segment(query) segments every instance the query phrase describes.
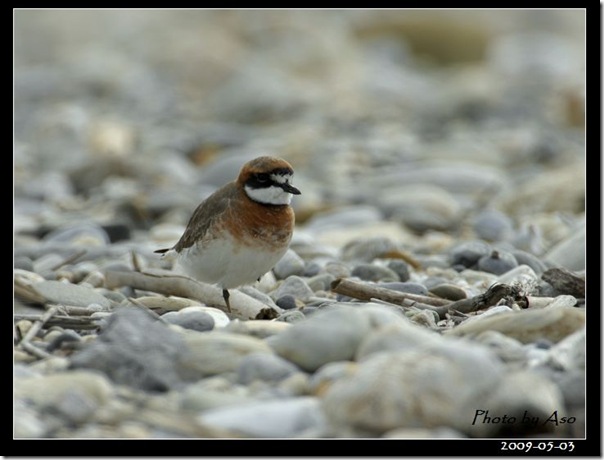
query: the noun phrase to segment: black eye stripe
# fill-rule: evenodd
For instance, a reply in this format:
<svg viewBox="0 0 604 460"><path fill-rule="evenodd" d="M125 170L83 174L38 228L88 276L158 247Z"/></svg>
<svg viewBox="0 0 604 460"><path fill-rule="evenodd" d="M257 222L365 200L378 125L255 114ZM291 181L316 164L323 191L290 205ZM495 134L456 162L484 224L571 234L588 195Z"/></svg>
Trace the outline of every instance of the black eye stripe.
<svg viewBox="0 0 604 460"><path fill-rule="evenodd" d="M252 174L246 182L246 186L247 185L253 188L267 188L275 185L279 186L280 184L271 178L278 175L283 176L293 176L293 171L289 168L278 168L266 173L258 173Z"/></svg>

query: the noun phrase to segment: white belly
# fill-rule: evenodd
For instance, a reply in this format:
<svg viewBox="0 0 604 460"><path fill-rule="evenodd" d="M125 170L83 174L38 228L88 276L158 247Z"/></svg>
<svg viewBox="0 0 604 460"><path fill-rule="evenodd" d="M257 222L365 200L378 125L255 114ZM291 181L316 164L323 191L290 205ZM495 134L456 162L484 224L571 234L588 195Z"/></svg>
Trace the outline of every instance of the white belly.
<svg viewBox="0 0 604 460"><path fill-rule="evenodd" d="M224 289L229 289L254 282L271 269L279 261L288 248L284 247L269 252L265 247L237 246L237 250L230 241L215 239L204 243L203 247L197 244L182 251L179 256L175 265L175 269L183 272L196 280L211 284L216 284Z"/></svg>

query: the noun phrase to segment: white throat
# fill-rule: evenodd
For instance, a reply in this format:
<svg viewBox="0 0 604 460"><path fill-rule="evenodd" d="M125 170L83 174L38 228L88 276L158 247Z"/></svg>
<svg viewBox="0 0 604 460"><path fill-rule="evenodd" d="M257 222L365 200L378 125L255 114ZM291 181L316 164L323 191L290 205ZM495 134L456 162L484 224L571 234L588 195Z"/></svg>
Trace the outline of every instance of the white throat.
<svg viewBox="0 0 604 460"><path fill-rule="evenodd" d="M272 186L264 188L253 188L247 185L244 188L248 197L254 201L265 204L276 205L286 205L291 203L292 196L290 193L286 192L280 187L276 186Z"/></svg>

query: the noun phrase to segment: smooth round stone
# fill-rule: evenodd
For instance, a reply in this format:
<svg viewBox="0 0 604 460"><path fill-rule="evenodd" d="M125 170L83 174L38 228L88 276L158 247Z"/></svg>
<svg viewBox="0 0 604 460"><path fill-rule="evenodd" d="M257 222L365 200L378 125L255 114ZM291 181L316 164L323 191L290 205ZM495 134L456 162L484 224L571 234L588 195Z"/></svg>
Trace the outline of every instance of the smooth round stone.
<svg viewBox="0 0 604 460"><path fill-rule="evenodd" d="M297 253L290 249L288 249L284 256L279 260L273 269L273 271L277 279L284 279L292 275L301 275L304 273L305 265L304 261Z"/></svg>
<svg viewBox="0 0 604 460"><path fill-rule="evenodd" d="M515 339L496 331L486 330L473 337L475 341L486 346L493 351L505 362L524 362L526 359L526 352L522 343Z"/></svg>
<svg viewBox="0 0 604 460"><path fill-rule="evenodd" d="M87 307L92 304L98 304L105 308L109 308L113 303L108 299L94 290L83 286L55 281L43 281L32 286L33 289L50 303L60 304L74 306Z"/></svg>
<svg viewBox="0 0 604 460"><path fill-rule="evenodd" d="M181 385L184 380L195 378L198 374L192 373L184 361L191 356L183 339L188 335L176 332L154 318L148 313L137 307L121 307L110 315L97 338L69 357L73 368L93 369L103 373L117 383L148 391L162 391ZM191 334L203 335L191 330Z"/></svg>
<svg viewBox="0 0 604 460"><path fill-rule="evenodd" d="M379 210L372 206L351 206L349 207L343 207L333 211L324 212L313 216L305 225L305 230L312 233L319 233L335 229L342 229L360 224L364 224L368 222L378 222L382 220L382 214Z"/></svg>
<svg viewBox="0 0 604 460"><path fill-rule="evenodd" d="M532 268L526 265L520 265L514 268L513 268L499 276L499 282L505 284L520 283L525 286L538 286L539 278Z"/></svg>
<svg viewBox="0 0 604 460"><path fill-rule="evenodd" d="M372 262L375 258L382 257L390 252L397 251L398 247L391 239L383 237L376 237L372 238L366 238L353 240L342 249L341 258L345 261Z"/></svg>
<svg viewBox="0 0 604 460"><path fill-rule="evenodd" d="M394 221L398 221L415 231L422 232L429 230L450 230L456 225L461 215L461 207L458 201L448 191L436 186L420 184L400 186L386 190L381 201L384 208ZM402 201L400 197L406 197Z"/></svg>
<svg viewBox="0 0 604 460"><path fill-rule="evenodd" d="M557 370L561 369L566 371L573 370L585 370L586 358L586 351L585 347L586 339L586 328L581 328L568 336L553 346L548 351L548 356L546 364Z"/></svg>
<svg viewBox="0 0 604 460"><path fill-rule="evenodd" d="M467 294L465 290L455 285L447 283L438 284L430 288L429 292L443 299L455 301L467 298Z"/></svg>
<svg viewBox="0 0 604 460"><path fill-rule="evenodd" d="M399 279L396 273L387 267L373 264L367 264L360 264L354 267L351 273L352 277L357 277L363 280L375 282L380 281L388 282L389 281L398 281Z"/></svg>
<svg viewBox="0 0 604 460"><path fill-rule="evenodd" d="M477 406L482 407L480 397L498 381L503 371L503 366L493 354L481 347L458 341L439 341L408 350L384 351L373 354L359 364L357 370L352 376L339 379L330 386L322 397L325 412L333 423L339 426L350 426L378 434L397 428L428 428L445 426L460 430L465 433L471 430L470 422ZM449 390L452 386L458 389L455 393Z"/></svg>
<svg viewBox="0 0 604 460"><path fill-rule="evenodd" d="M442 334L462 336L469 334L474 335L487 330L498 331L505 335L516 339L523 343L530 343L542 338L555 342L559 341L585 326L585 310L569 307L533 309L506 312L490 316L480 315L468 320Z"/></svg>
<svg viewBox="0 0 604 460"><path fill-rule="evenodd" d="M481 258L489 254L492 250L490 245L481 241L467 241L454 246L449 252L452 266L461 265L467 268L471 268L475 267Z"/></svg>
<svg viewBox="0 0 604 460"><path fill-rule="evenodd" d="M495 436L499 434L518 435L524 435L531 432L544 433L552 432L556 429L553 423L536 427L528 423L523 423L523 417L528 410L531 417L536 417L540 420L545 421L556 411L560 411L564 404L562 395L557 385L535 372L527 370L521 370L504 374L498 381L494 382L492 390L481 407L488 408L490 417L501 417L505 414L508 418L515 417L518 423L505 427L499 425L487 423L475 423L473 431L475 436L485 437Z"/></svg>
<svg viewBox="0 0 604 460"><path fill-rule="evenodd" d="M237 381L243 385L247 385L256 380L271 382L278 382L299 371L297 367L288 361L274 354L258 353L254 353L246 356L242 359L236 371L237 375Z"/></svg>
<svg viewBox="0 0 604 460"><path fill-rule="evenodd" d="M323 273L312 277L307 281L309 286L314 292L321 291L329 291L331 288L331 284L336 278L335 276L329 273Z"/></svg>
<svg viewBox="0 0 604 460"><path fill-rule="evenodd" d="M294 323L305 320L306 318L305 314L298 310L288 310L290 311L286 311L277 318L276 321L284 322L289 323Z"/></svg>
<svg viewBox="0 0 604 460"><path fill-rule="evenodd" d="M304 279L297 276L290 276L280 284L278 288L269 295L275 300L280 298L286 295L290 295L304 302L308 301L314 294Z"/></svg>
<svg viewBox="0 0 604 460"><path fill-rule="evenodd" d="M407 293L426 296L429 295L429 291L421 284L413 282L408 281L406 282L388 282L380 283L379 286L384 288Z"/></svg>
<svg viewBox="0 0 604 460"><path fill-rule="evenodd" d="M297 302L296 304L296 299L293 295L287 294L277 299L276 304L281 308L285 310L297 309L298 307Z"/></svg>
<svg viewBox="0 0 604 460"><path fill-rule="evenodd" d="M506 240L513 234L513 225L511 220L508 216L497 210L492 209L488 209L481 212L472 219L472 226L477 237L484 240L493 242Z"/></svg>
<svg viewBox="0 0 604 460"><path fill-rule="evenodd" d="M223 388L214 388L206 382L210 379L204 379L185 387L181 392L180 405L183 411L192 412L200 412L215 408L245 404L253 400L244 389L228 385Z"/></svg>
<svg viewBox="0 0 604 460"><path fill-rule="evenodd" d="M517 261L519 266L524 265L529 266L536 274L540 276L547 268L545 264L538 258L532 254L528 252L520 250L512 250L511 252Z"/></svg>
<svg viewBox="0 0 604 460"><path fill-rule="evenodd" d="M352 359L356 350L362 339L370 330L369 318L358 310L349 308L335 307L326 311L314 314L305 321L294 323L291 327L279 334L269 338L268 342L277 354L295 364L304 370L312 372L328 362Z"/></svg>
<svg viewBox="0 0 604 460"><path fill-rule="evenodd" d="M310 376L309 385L309 389L312 395L320 396L336 381L342 378L348 377L354 374L357 368L357 363L350 361L338 361L325 364Z"/></svg>
<svg viewBox="0 0 604 460"><path fill-rule="evenodd" d="M244 357L249 354L258 352L271 353L271 349L263 340L250 336L219 331L211 331L202 333L187 334L183 336L188 352L180 357L180 364L191 378L196 375L198 379L204 376L220 374L235 371Z"/></svg>
<svg viewBox="0 0 604 460"><path fill-rule="evenodd" d="M109 237L102 227L89 223L79 223L73 224L54 230L47 234L43 239L43 241L50 242L59 242L70 243L75 245L98 246L102 246L110 244L110 239Z"/></svg>
<svg viewBox="0 0 604 460"><path fill-rule="evenodd" d="M325 265L324 270L326 273L330 274L336 278L345 278L351 276L351 271L347 265L341 262L329 262Z"/></svg>
<svg viewBox="0 0 604 460"><path fill-rule="evenodd" d="M519 264L511 253L505 251L493 250L489 254L481 257L478 261L478 269L490 273L498 275L505 273L514 268Z"/></svg>
<svg viewBox="0 0 604 460"><path fill-rule="evenodd" d="M254 337L262 339L278 334L290 327L290 325L285 322L260 320L248 320L244 321L240 320L233 320L224 328L224 332L230 332L236 334L248 335Z"/></svg>
<svg viewBox="0 0 604 460"><path fill-rule="evenodd" d="M73 370L37 377L19 379L14 388L16 398L32 400L36 405L46 408L52 408L65 418L74 423L80 423L92 418L98 408L109 403L114 393L112 385L106 377L95 372L80 370ZM41 387L45 391L40 391Z"/></svg>
<svg viewBox="0 0 604 460"><path fill-rule="evenodd" d="M32 272L34 271L34 266L32 261L31 258L24 256L18 256L14 258L14 268Z"/></svg>
<svg viewBox="0 0 604 460"><path fill-rule="evenodd" d="M361 361L368 358L372 354L384 351L407 350L419 347L431 342L440 340L440 336L423 327L418 326L408 321L404 321L393 324L387 324L371 332L363 339L358 348L355 357L356 360Z"/></svg>
<svg viewBox="0 0 604 460"><path fill-rule="evenodd" d="M201 332L210 330L214 328L214 321L213 317L198 307L188 307L179 311L173 311L165 313L162 318L171 324L175 324L184 328Z"/></svg>
<svg viewBox="0 0 604 460"><path fill-rule="evenodd" d="M407 263L401 260L391 260L387 263L387 267L398 275L400 281L404 282L409 280L410 276L409 267Z"/></svg>
<svg viewBox="0 0 604 460"><path fill-rule="evenodd" d="M564 267L572 271L576 271L585 270L585 240L586 236L585 231L585 225L580 228L562 241L556 244L553 248L549 249L543 258L545 262L549 262L555 265Z"/></svg>
<svg viewBox="0 0 604 460"><path fill-rule="evenodd" d="M246 404L213 409L204 412L197 418L202 425L230 430L235 433L239 433L249 437L266 438L289 438L303 435L305 431L311 429L319 431L326 429L327 423L321 407L320 401L314 397L292 397L266 401L257 401Z"/></svg>
<svg viewBox="0 0 604 460"><path fill-rule="evenodd" d="M49 253L51 254L46 254L37 259L33 262L34 272L44 275L50 272L55 270L60 264L64 262L64 258L58 254Z"/></svg>

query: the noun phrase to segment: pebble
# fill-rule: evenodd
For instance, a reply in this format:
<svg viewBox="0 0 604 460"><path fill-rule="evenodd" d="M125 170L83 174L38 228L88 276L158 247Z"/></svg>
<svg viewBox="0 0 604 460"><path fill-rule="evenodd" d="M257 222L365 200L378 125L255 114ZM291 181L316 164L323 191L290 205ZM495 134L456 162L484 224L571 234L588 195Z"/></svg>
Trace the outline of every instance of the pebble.
<svg viewBox="0 0 604 460"><path fill-rule="evenodd" d="M285 279L293 275L303 275L305 270L305 263L303 259L291 249L288 249L284 256L279 260L273 269L273 271L277 279Z"/></svg>
<svg viewBox="0 0 604 460"><path fill-rule="evenodd" d="M35 292L44 298L49 303L83 307L87 307L92 304L98 304L105 308L111 307L112 302L108 299L94 290L86 287L57 281L43 281L32 286Z"/></svg>
<svg viewBox="0 0 604 460"><path fill-rule="evenodd" d="M287 294L278 298L276 301L277 306L285 310L290 310L299 308L299 307L294 296L289 294Z"/></svg>
<svg viewBox="0 0 604 460"><path fill-rule="evenodd" d="M320 432L327 428L327 421L321 407L320 401L314 397L308 396L304 397L285 398L269 401L258 401L240 405L236 407L232 406L205 411L198 419L202 424L229 430L245 437L266 438L282 438L303 437L306 431L311 429Z"/></svg>
<svg viewBox="0 0 604 460"><path fill-rule="evenodd" d="M510 219L506 214L494 209L486 209L475 216L472 220L472 227L477 237L483 240L491 242L502 241L509 239L512 235L513 231L513 225Z"/></svg>
<svg viewBox="0 0 604 460"><path fill-rule="evenodd" d="M410 280L409 266L407 263L400 260L391 260L387 263L387 267L391 270L396 273L400 281L404 282Z"/></svg>
<svg viewBox="0 0 604 460"><path fill-rule="evenodd" d="M368 317L355 309L343 308L335 308L327 311L314 314L305 321L296 322L289 328L281 333L269 339L269 343L278 355L290 361L308 372L312 372L328 362L352 359L364 335L369 332L370 326Z"/></svg>
<svg viewBox="0 0 604 460"><path fill-rule="evenodd" d="M244 357L241 361L236 371L237 375L237 381L244 385L249 384L255 380L260 380L270 382L278 382L297 372L299 369L288 361L273 354L261 353L252 353Z"/></svg>
<svg viewBox="0 0 604 460"><path fill-rule="evenodd" d="M303 302L307 302L314 294L304 279L298 276L291 276L281 283L277 289L270 293L270 295L273 300L277 300L285 295L290 295Z"/></svg>
<svg viewBox="0 0 604 460"><path fill-rule="evenodd" d="M511 269L500 275L498 279L501 284L517 284L525 286L528 293L532 292L537 286L539 282L539 278L533 269L527 265L520 265Z"/></svg>
<svg viewBox="0 0 604 460"><path fill-rule="evenodd" d="M103 405L107 404L114 394L114 389L107 378L94 372L79 370L73 370L44 376L19 379L15 387L15 397L19 399L26 399L31 401L41 409L47 409L51 408L71 423L82 423L93 417L96 410ZM40 391L41 387L45 391Z"/></svg>
<svg viewBox="0 0 604 460"><path fill-rule="evenodd" d="M408 281L406 282L384 282L379 284L379 287L412 294L428 296L429 293L425 286L419 283Z"/></svg>
<svg viewBox="0 0 604 460"><path fill-rule="evenodd" d="M315 292L320 291L330 291L331 287L331 283L337 278L333 274L329 273L321 273L323 274L318 274L308 279L307 283L310 288Z"/></svg>
<svg viewBox="0 0 604 460"><path fill-rule="evenodd" d="M246 355L254 353L272 353L271 349L263 340L250 336L220 331L212 331L203 333L191 333L183 336L187 351L178 356L178 369L181 375L187 376L187 380L198 379L209 375L213 375L236 371L242 360ZM278 324L287 325L285 323Z"/></svg>
<svg viewBox="0 0 604 460"><path fill-rule="evenodd" d="M398 275L392 270L386 267L372 264L359 264L354 267L351 273L352 277L357 277L363 280L376 282L381 281L386 282L399 280Z"/></svg>
<svg viewBox="0 0 604 460"><path fill-rule="evenodd" d="M417 326L407 321L399 321L396 323L383 326L367 334L360 344L355 355L356 360L361 361L378 352L399 350L403 351L421 347L426 344L440 339L439 335L430 331L425 328Z"/></svg>
<svg viewBox="0 0 604 460"><path fill-rule="evenodd" d="M100 226L89 223L75 223L49 232L43 239L45 242L64 242L79 246L77 245L94 246L103 246L110 243L110 239L105 230Z"/></svg>
<svg viewBox="0 0 604 460"><path fill-rule="evenodd" d="M505 273L514 268L519 264L511 253L504 251L496 250L492 250L490 254L482 256L478 261L477 265L478 269L484 271L498 275Z"/></svg>
<svg viewBox="0 0 604 460"><path fill-rule="evenodd" d="M478 403L477 395L484 393L497 382L502 373L502 365L486 350L464 343L451 341L447 344L431 344L418 349L390 351L384 351L373 354L359 364L357 371L351 377L338 380L331 385L322 397L324 410L332 422L338 425L350 425L378 435L397 428L422 426L428 428L448 426L466 433L470 430L469 421ZM455 392L450 391L451 387L457 388ZM410 400L409 395L415 395Z"/></svg>
<svg viewBox="0 0 604 460"><path fill-rule="evenodd" d="M262 339L278 334L288 329L290 325L286 323L276 321L254 320L241 321L239 320L233 320L223 330L226 332L232 332L232 333L248 335Z"/></svg>
<svg viewBox="0 0 604 460"><path fill-rule="evenodd" d="M178 386L187 375L188 368L183 369L179 362L185 358L187 347L182 336L152 319L150 315L137 308L124 307L118 310L110 316L108 321L96 340L72 355L70 361L73 368L93 369L101 372L117 383L148 391L164 391L172 387Z"/></svg>
<svg viewBox="0 0 604 460"><path fill-rule="evenodd" d="M536 274L540 276L547 268L544 262L532 254L528 252L516 249L512 250L512 254L515 258L519 266L525 265L530 267Z"/></svg>
<svg viewBox="0 0 604 460"><path fill-rule="evenodd" d="M177 312L173 311L167 313L161 316L163 319L171 324L175 324L184 328L201 332L211 330L214 328L214 320L212 316L199 307L188 307Z"/></svg>
<svg viewBox="0 0 604 460"><path fill-rule="evenodd" d="M467 298L467 294L465 290L453 284L445 283L437 284L428 289L430 293L444 299L455 301Z"/></svg>
<svg viewBox="0 0 604 460"><path fill-rule="evenodd" d="M368 263L391 252L397 251L398 247L392 239L383 237L376 237L372 238L360 238L352 241L342 248L341 255L342 260L347 261L365 262Z"/></svg>
<svg viewBox="0 0 604 460"><path fill-rule="evenodd" d="M585 311L575 308L563 307L554 308L533 309L507 312L483 318L477 317L475 321L470 322L466 321L456 327L444 332L447 334L460 336L469 334L473 335L488 330L498 331L523 343L529 343L544 338L553 342L558 342L585 325Z"/></svg>
<svg viewBox="0 0 604 460"><path fill-rule="evenodd" d="M479 259L490 254L491 248L488 243L480 241L468 241L455 245L449 252L452 267L460 265L466 268L473 268L477 266Z"/></svg>
<svg viewBox="0 0 604 460"><path fill-rule="evenodd" d="M564 267L572 271L584 270L586 268L585 261L585 226L572 233L568 238L567 238L557 244L544 255L544 260L553 264Z"/></svg>

